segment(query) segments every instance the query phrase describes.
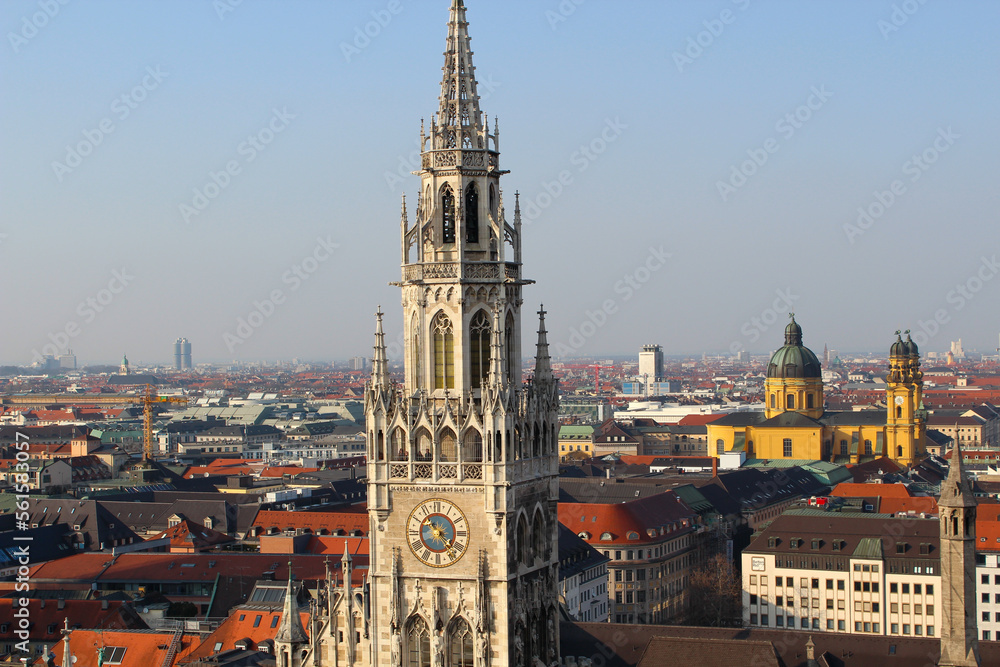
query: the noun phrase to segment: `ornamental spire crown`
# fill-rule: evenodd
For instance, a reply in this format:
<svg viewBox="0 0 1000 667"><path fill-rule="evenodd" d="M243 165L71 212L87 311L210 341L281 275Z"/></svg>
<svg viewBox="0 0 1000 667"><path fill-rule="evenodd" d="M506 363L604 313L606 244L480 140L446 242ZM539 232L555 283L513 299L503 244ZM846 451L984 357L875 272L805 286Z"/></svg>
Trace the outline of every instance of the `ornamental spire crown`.
<svg viewBox="0 0 1000 667"><path fill-rule="evenodd" d="M479 101L466 15L466 9L462 0L453 0L450 12L438 114L432 128L436 148L484 148L481 138L488 128L484 127Z"/></svg>

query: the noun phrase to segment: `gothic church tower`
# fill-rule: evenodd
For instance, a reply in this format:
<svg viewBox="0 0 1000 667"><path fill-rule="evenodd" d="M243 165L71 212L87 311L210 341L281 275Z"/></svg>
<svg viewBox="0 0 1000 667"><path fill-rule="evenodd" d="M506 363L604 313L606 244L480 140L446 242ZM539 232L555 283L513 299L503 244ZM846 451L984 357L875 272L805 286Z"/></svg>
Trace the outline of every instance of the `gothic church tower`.
<svg viewBox="0 0 1000 667"><path fill-rule="evenodd" d="M372 666L467 667L550 664L558 659L557 578L557 426L558 390L550 365L543 310L540 314L533 378L522 384L520 330L523 280L521 276L521 223L517 205L512 225L506 220L500 181L499 130L496 120L492 131L480 108L464 2L452 0L438 112L421 131L420 191L411 224L404 199L401 225L403 326L405 333L405 381L399 386L389 379L381 313L377 315L375 352L365 402L368 443L368 506L370 518L371 660Z"/></svg>
<svg viewBox="0 0 1000 667"><path fill-rule="evenodd" d="M976 529L976 503L969 481L964 477L961 448L956 439L947 479L942 483L939 501L940 529L940 558L943 605L939 666L944 667L978 667L979 662L975 569Z"/></svg>

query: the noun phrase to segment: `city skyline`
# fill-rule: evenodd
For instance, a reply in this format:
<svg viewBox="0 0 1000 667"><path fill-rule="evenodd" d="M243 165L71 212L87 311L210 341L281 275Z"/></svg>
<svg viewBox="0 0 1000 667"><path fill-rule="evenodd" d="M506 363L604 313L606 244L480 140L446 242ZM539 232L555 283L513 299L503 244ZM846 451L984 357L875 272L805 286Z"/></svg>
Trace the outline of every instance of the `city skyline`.
<svg viewBox="0 0 1000 667"><path fill-rule="evenodd" d="M508 221L519 189L525 223L524 276L539 281L525 292L526 305L546 303L553 356L628 356L653 339L668 355L774 351L790 311L795 311L811 348L887 350L896 329L911 328L923 351L942 351L960 337L969 351L994 352L1000 321L987 305L995 298L997 266L989 240L990 165L1000 138L989 114L998 99L996 30L1000 9L986 2L944 6L912 3L825 7L737 1L686 5L606 2L484 3L468 2L483 112L500 120ZM438 3L377 2L297 5L219 1L211 3L6 3L0 10L8 44L1 76L11 94L0 105L7 219L0 231L0 256L14 285L4 303L18 319L0 354L0 362L26 365L34 353L64 340L84 363L169 358L168 347L180 334L192 341L194 360L331 359L370 353L372 303L384 305L387 340L397 340L400 328L391 281L399 280L399 195L415 205L419 124L436 110L440 44L446 30Z"/></svg>

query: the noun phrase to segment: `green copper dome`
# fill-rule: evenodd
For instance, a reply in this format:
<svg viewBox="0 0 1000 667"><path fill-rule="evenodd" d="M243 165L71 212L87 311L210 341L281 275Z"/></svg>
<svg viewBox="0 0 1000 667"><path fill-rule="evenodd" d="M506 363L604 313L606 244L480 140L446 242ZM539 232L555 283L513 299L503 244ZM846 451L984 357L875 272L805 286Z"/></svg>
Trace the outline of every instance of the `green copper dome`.
<svg viewBox="0 0 1000 667"><path fill-rule="evenodd" d="M802 329L795 321L793 316L791 321L785 328L785 345L773 354L769 364L767 374L767 378L821 378L821 368L819 360L813 352L802 344Z"/></svg>
<svg viewBox="0 0 1000 667"><path fill-rule="evenodd" d="M897 340L892 345L890 349L890 356L909 356L909 351L907 345L902 339L899 331L897 331Z"/></svg>

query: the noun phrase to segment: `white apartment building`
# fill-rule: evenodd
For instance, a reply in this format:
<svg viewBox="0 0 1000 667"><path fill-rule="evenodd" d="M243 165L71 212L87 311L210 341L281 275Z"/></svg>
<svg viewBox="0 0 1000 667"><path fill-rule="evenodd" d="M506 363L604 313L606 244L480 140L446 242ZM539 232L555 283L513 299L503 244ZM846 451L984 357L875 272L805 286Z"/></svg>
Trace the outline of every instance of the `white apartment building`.
<svg viewBox="0 0 1000 667"><path fill-rule="evenodd" d="M857 634L874 634L919 637L937 636L941 627L939 529L938 519L894 518L889 515L827 512L820 510L795 510L784 513L754 538L742 555L744 624L751 627L790 628Z"/></svg>

